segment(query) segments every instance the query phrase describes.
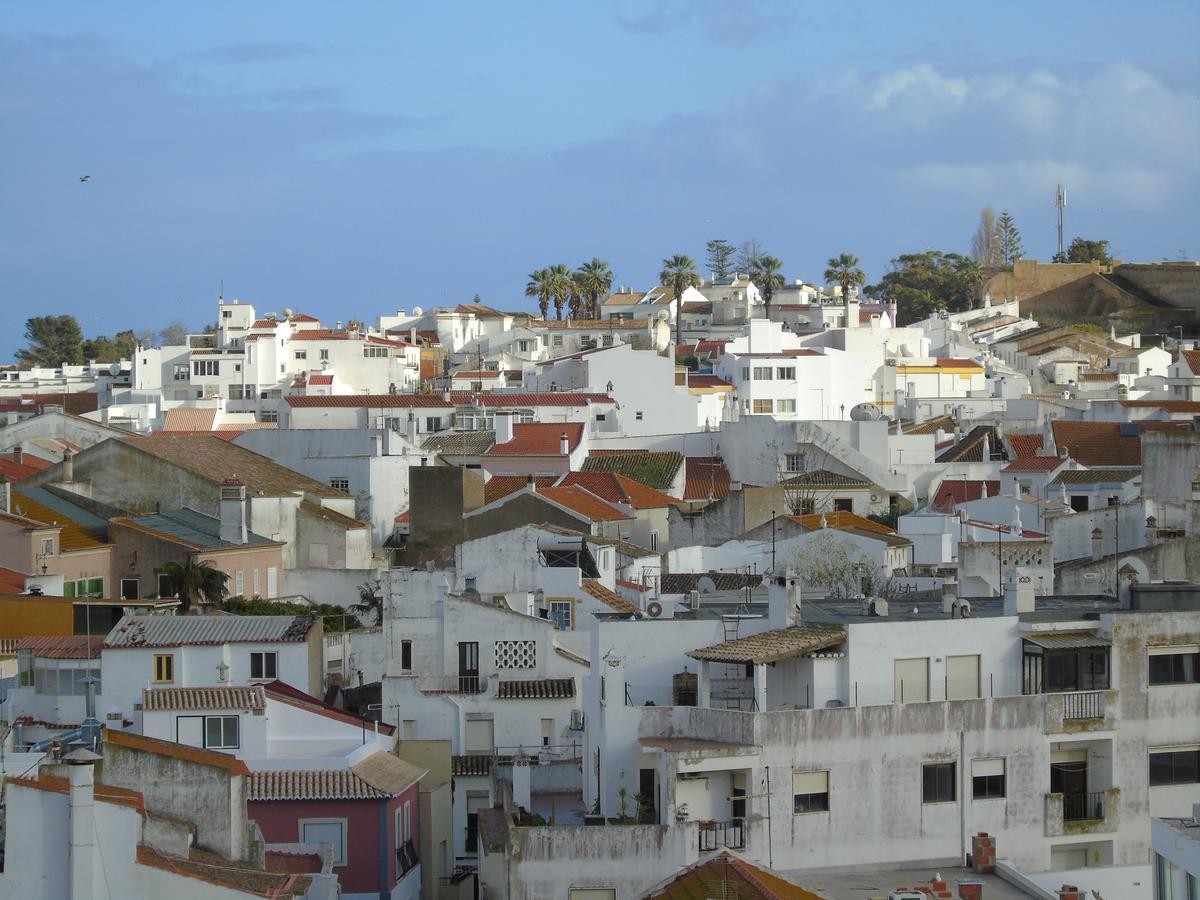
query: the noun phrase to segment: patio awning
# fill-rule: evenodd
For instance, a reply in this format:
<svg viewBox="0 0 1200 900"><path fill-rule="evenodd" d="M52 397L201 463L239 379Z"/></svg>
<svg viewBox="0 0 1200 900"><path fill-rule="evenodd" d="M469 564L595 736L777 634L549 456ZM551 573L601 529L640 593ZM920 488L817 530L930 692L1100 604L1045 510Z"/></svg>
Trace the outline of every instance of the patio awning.
<svg viewBox="0 0 1200 900"><path fill-rule="evenodd" d="M687 655L693 659L732 664L745 663L764 664L805 655L843 644L846 639L845 630L839 626L802 626L767 631L691 651Z"/></svg>
<svg viewBox="0 0 1200 900"><path fill-rule="evenodd" d="M1111 646L1111 640L1089 631L1054 631L1027 633L1023 635L1024 640L1040 648L1051 650L1105 647Z"/></svg>

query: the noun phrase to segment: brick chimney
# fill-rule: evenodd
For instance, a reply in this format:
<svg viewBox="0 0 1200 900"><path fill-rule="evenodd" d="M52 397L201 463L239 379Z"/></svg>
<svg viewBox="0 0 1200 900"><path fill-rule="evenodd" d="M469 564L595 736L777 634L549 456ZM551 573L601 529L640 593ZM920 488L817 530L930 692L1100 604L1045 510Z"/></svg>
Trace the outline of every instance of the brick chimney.
<svg viewBox="0 0 1200 900"><path fill-rule="evenodd" d="M247 543L246 502L246 489L243 482L235 476L224 480L220 485L219 516L220 523L219 536L223 542L241 545Z"/></svg>

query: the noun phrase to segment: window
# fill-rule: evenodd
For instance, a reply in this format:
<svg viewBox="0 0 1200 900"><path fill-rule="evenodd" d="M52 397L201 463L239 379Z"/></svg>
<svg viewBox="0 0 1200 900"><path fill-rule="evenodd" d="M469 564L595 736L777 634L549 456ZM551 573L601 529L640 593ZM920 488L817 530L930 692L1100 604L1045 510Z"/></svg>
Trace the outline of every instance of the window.
<svg viewBox="0 0 1200 900"><path fill-rule="evenodd" d="M1095 648L1069 652L1045 653L1045 692L1058 692L1084 690L1105 690L1109 687L1108 664L1108 648Z"/></svg>
<svg viewBox="0 0 1200 900"><path fill-rule="evenodd" d="M753 402L753 412L756 414L770 414L774 412L772 399L755 399Z"/></svg>
<svg viewBox="0 0 1200 900"><path fill-rule="evenodd" d="M1002 757L991 759L972 759L972 793L973 799L996 799L1005 797L1005 761Z"/></svg>
<svg viewBox="0 0 1200 900"><path fill-rule="evenodd" d="M412 667L412 640L401 640L401 667L403 671L411 671Z"/></svg>
<svg viewBox="0 0 1200 900"><path fill-rule="evenodd" d="M551 600L549 606L550 614L550 618L556 623L557 627L563 630L573 630L573 620L574 600Z"/></svg>
<svg viewBox="0 0 1200 900"><path fill-rule="evenodd" d="M52 556L54 553L54 542L53 538L46 538L41 541L41 556Z"/></svg>
<svg viewBox="0 0 1200 900"><path fill-rule="evenodd" d="M945 763L927 764L922 767L922 803L931 803L952 802L956 800L956 763Z"/></svg>
<svg viewBox="0 0 1200 900"><path fill-rule="evenodd" d="M245 586L244 581L244 570L237 570L235 573L235 596L244 597L244 590Z"/></svg>
<svg viewBox="0 0 1200 900"><path fill-rule="evenodd" d="M385 358L389 355L387 346L379 346L367 345L363 347L363 358Z"/></svg>
<svg viewBox="0 0 1200 900"><path fill-rule="evenodd" d="M529 351L530 347L529 348L530 341L526 340L517 341L518 352L524 353Z"/></svg>
<svg viewBox="0 0 1200 900"><path fill-rule="evenodd" d="M332 477L330 480L330 485L333 489L347 493L349 493L349 481L347 477Z"/></svg>
<svg viewBox="0 0 1200 900"><path fill-rule="evenodd" d="M154 683L170 683L174 682L173 662L173 654L155 654L153 659L154 669Z"/></svg>
<svg viewBox="0 0 1200 900"><path fill-rule="evenodd" d="M222 318L232 318L232 310L222 310Z"/></svg>
<svg viewBox="0 0 1200 900"><path fill-rule="evenodd" d="M611 334L607 334L602 337L602 346L607 347L611 347L613 344L613 338Z"/></svg>
<svg viewBox="0 0 1200 900"><path fill-rule="evenodd" d="M91 597L96 598L103 597L104 591L104 578L87 578L64 582L64 597Z"/></svg>
<svg viewBox="0 0 1200 900"><path fill-rule="evenodd" d="M267 423L274 422L278 422L278 410L265 410L259 412L257 417L259 422Z"/></svg>
<svg viewBox="0 0 1200 900"><path fill-rule="evenodd" d="M411 802L406 801L400 809L396 811L396 842L397 849L401 848L404 844L412 839L411 808Z"/></svg>
<svg viewBox="0 0 1200 900"><path fill-rule="evenodd" d="M657 551L658 547L658 532L651 532L649 536L650 540L650 544L649 549Z"/></svg>
<svg viewBox="0 0 1200 900"><path fill-rule="evenodd" d="M834 498L833 503L833 510L836 512L853 512L853 503L852 498Z"/></svg>
<svg viewBox="0 0 1200 900"><path fill-rule="evenodd" d="M346 838L347 824L345 819L309 819L300 821L300 842L308 844L328 844L332 849L332 862L334 866L344 866L346 862Z"/></svg>
<svg viewBox="0 0 1200 900"><path fill-rule="evenodd" d="M178 381L189 380L189 370L187 364L176 364L173 368L173 380Z"/></svg>
<svg viewBox="0 0 1200 900"><path fill-rule="evenodd" d="M1086 512L1089 508L1089 499L1087 495L1072 495L1070 498L1070 508L1076 512Z"/></svg>
<svg viewBox="0 0 1200 900"><path fill-rule="evenodd" d="M245 392L244 390L244 386L240 384L229 384L229 399L238 400L244 399Z"/></svg>
<svg viewBox="0 0 1200 900"><path fill-rule="evenodd" d="M319 359L325 361L329 359L329 349L319 349Z"/></svg>
<svg viewBox="0 0 1200 900"><path fill-rule="evenodd" d="M297 360L307 360L307 350L296 350L294 353L294 358Z"/></svg>
<svg viewBox="0 0 1200 900"><path fill-rule="evenodd" d="M793 809L794 814L798 814L829 811L828 771L813 771L809 772L794 772L793 777L793 796L794 800Z"/></svg>
<svg viewBox="0 0 1200 900"><path fill-rule="evenodd" d="M250 679L277 679L277 652L272 651L268 652L250 652Z"/></svg>
<svg viewBox="0 0 1200 900"><path fill-rule="evenodd" d="M552 347L563 347L563 337L560 333L552 336Z"/></svg>
<svg viewBox="0 0 1200 900"><path fill-rule="evenodd" d="M195 360L192 364L193 375L198 376L219 376L219 360Z"/></svg>
<svg viewBox="0 0 1200 900"><path fill-rule="evenodd" d="M793 399L781 399L777 401L777 412L782 413L795 413L796 409L796 401Z"/></svg>
<svg viewBox="0 0 1200 900"><path fill-rule="evenodd" d="M554 722L552 718L543 718L541 721L541 729L542 747L549 747L553 736Z"/></svg>
<svg viewBox="0 0 1200 900"><path fill-rule="evenodd" d="M765 366L761 367L754 367L753 372L753 380L758 381L773 380L773 368L770 366Z"/></svg>
<svg viewBox="0 0 1200 900"><path fill-rule="evenodd" d="M1151 751L1149 755L1149 785L1154 786L1185 784L1194 784L1200 782L1200 748L1190 747Z"/></svg>
<svg viewBox="0 0 1200 900"><path fill-rule="evenodd" d="M170 575L162 573L157 574L157 580L158 598L165 598L172 597L175 593L174 583Z"/></svg>
<svg viewBox="0 0 1200 900"><path fill-rule="evenodd" d="M442 423L440 417L433 416L425 418L425 426L424 430L427 432L437 432L442 430Z"/></svg>
<svg viewBox="0 0 1200 900"><path fill-rule="evenodd" d="M778 367L776 371L776 376L778 380L795 380L796 376L796 370L794 366L790 366L788 367Z"/></svg>
<svg viewBox="0 0 1200 900"><path fill-rule="evenodd" d="M751 369L748 367L742 367L742 380L747 381L751 380Z"/></svg>
<svg viewBox="0 0 1200 900"><path fill-rule="evenodd" d="M787 453L785 457L786 470L790 473L803 473L805 469L806 455L799 453Z"/></svg>
<svg viewBox="0 0 1200 900"><path fill-rule="evenodd" d="M808 497L806 498L800 498L794 509L794 513L798 515L814 515L816 510L815 502L815 498Z"/></svg>
<svg viewBox="0 0 1200 900"><path fill-rule="evenodd" d="M211 749L236 749L239 745L239 716L234 715L230 716L211 716L205 717L205 747Z"/></svg>
<svg viewBox="0 0 1200 900"><path fill-rule="evenodd" d="M253 571L253 595L257 597L261 595L260 570L256 568Z"/></svg>
<svg viewBox="0 0 1200 900"><path fill-rule="evenodd" d="M1192 683L1200 682L1200 645L1151 648L1149 659L1149 684L1154 685Z"/></svg>

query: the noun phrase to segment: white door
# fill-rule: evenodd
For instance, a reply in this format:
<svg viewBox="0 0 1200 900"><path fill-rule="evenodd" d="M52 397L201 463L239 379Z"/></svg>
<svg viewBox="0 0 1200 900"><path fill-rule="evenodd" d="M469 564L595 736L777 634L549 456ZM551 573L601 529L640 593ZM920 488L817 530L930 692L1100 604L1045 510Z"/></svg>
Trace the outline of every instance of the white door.
<svg viewBox="0 0 1200 900"><path fill-rule="evenodd" d="M927 702L929 698L929 659L925 658L895 659L895 696L897 702Z"/></svg>
<svg viewBox="0 0 1200 900"><path fill-rule="evenodd" d="M951 700L980 698L980 655L975 655L946 656L946 691L947 699Z"/></svg>
<svg viewBox="0 0 1200 900"><path fill-rule="evenodd" d="M267 593L268 599L272 599L278 596L278 572L276 567L268 567L267 572Z"/></svg>

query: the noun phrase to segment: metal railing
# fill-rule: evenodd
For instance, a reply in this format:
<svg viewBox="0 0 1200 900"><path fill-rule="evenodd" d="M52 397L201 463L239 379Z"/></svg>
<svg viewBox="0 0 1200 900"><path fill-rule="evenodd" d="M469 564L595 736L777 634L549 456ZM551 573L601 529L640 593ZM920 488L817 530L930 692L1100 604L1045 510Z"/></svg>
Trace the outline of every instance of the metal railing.
<svg viewBox="0 0 1200 900"><path fill-rule="evenodd" d="M1082 793L1063 793L1063 821L1103 820L1105 816L1105 804L1106 792L1101 791Z"/></svg>
<svg viewBox="0 0 1200 900"><path fill-rule="evenodd" d="M413 841L409 840L396 850L398 869L401 878L418 865L419 859Z"/></svg>
<svg viewBox="0 0 1200 900"><path fill-rule="evenodd" d="M431 694L455 694L470 695L486 693L489 679L485 676L473 675L451 675L443 676L431 675L422 679L419 684L419 689L422 693Z"/></svg>
<svg viewBox="0 0 1200 900"><path fill-rule="evenodd" d="M745 849L744 821L740 819L726 821L715 821L701 822L699 830L699 851L704 852L717 850L721 848L732 849Z"/></svg>
<svg viewBox="0 0 1200 900"><path fill-rule="evenodd" d="M1103 692L1099 691L1065 693L1063 697L1063 718L1068 720L1099 719L1104 719Z"/></svg>

